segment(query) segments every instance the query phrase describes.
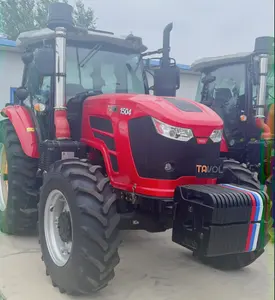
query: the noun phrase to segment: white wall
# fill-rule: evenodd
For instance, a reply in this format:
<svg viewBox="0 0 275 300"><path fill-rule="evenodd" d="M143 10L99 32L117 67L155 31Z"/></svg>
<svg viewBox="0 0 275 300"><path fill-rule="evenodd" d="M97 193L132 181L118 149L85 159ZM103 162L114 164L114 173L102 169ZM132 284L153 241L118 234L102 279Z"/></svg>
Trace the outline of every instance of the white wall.
<svg viewBox="0 0 275 300"><path fill-rule="evenodd" d="M193 100L195 99L196 92L199 79L200 78L198 74L195 74L191 72L185 71L180 73L180 87L178 91L177 89L177 97L180 97ZM146 77L148 77L149 86L152 86L153 84L153 78L150 74Z"/></svg>
<svg viewBox="0 0 275 300"><path fill-rule="evenodd" d="M200 77L198 74L194 74L190 72L187 71L181 74L181 83L180 88L177 92L177 96L192 100L195 100L196 93L198 84Z"/></svg>
<svg viewBox="0 0 275 300"><path fill-rule="evenodd" d="M1 50L1 47L0 49L0 89L1 93L0 104L0 109L4 107L6 103L10 102L10 88L13 87L19 87L21 83L23 68L23 64L20 57L19 53Z"/></svg>

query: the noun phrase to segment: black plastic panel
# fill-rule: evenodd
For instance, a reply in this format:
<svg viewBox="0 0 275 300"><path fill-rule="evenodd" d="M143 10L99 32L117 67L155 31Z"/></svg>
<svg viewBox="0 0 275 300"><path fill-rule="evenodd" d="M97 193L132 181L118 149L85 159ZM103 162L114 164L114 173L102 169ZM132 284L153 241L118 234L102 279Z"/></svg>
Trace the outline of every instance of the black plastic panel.
<svg viewBox="0 0 275 300"><path fill-rule="evenodd" d="M113 171L118 172L119 168L118 169L118 164L117 157L115 155L111 154L110 153L110 158L113 170Z"/></svg>
<svg viewBox="0 0 275 300"><path fill-rule="evenodd" d="M79 94L69 100L67 104L67 117L69 122L71 133L72 139L75 140L79 141L81 137L82 114L83 112L83 104L86 98L87 98L87 94Z"/></svg>
<svg viewBox="0 0 275 300"><path fill-rule="evenodd" d="M62 152L69 152L73 153L75 157L82 158L86 158L87 152L86 145L82 143L76 141L68 140L46 140L40 144L40 152L41 156L40 157L39 168L44 171L48 171L50 167L54 162L62 159Z"/></svg>
<svg viewBox="0 0 275 300"><path fill-rule="evenodd" d="M179 109L185 112L202 112L202 110L200 108L193 104L189 102L184 100L180 100L175 98L164 98L168 101L174 105Z"/></svg>
<svg viewBox="0 0 275 300"><path fill-rule="evenodd" d="M129 134L132 153L138 174L142 177L160 179L176 179L182 176L196 176L196 163L197 159L203 159L206 161L214 161L220 157L220 144L209 142L206 144L197 144L196 139L194 138L187 142L173 140L162 136L157 133L150 116L141 118L133 119L129 121ZM165 169L165 164L170 163L174 169L168 172Z"/></svg>
<svg viewBox="0 0 275 300"><path fill-rule="evenodd" d="M113 133L113 129L112 125L111 120L94 116L91 116L90 119L90 124L92 128L103 131L110 133Z"/></svg>
<svg viewBox="0 0 275 300"><path fill-rule="evenodd" d="M97 138L103 141L104 141L104 142L109 150L116 151L115 143L114 138L111 137L97 132L93 132L93 133L96 139Z"/></svg>

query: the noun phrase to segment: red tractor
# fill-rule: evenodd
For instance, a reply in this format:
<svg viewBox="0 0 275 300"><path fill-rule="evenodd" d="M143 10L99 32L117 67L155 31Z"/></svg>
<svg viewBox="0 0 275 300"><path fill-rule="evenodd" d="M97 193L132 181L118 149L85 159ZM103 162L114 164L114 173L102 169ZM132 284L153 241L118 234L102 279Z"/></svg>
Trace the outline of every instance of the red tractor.
<svg viewBox="0 0 275 300"><path fill-rule="evenodd" d="M172 228L172 240L193 252L196 257L217 268L228 269L242 268L254 262L263 252L268 241L266 208L268 196L259 190L240 185L232 185L223 175L224 162L220 157L223 124L222 120L213 110L202 104L174 97L179 86L179 73L174 61L169 56L171 23L164 29L163 49L148 54L162 53L159 69L154 72L154 95L150 95L142 58L148 53L140 38L131 35L126 38L119 38L108 32L84 30L73 25L71 5L56 2L49 7L48 29L19 34L18 43L25 51L22 55L24 66L22 83L16 92L16 103L7 105L0 113L6 118L1 121L1 179L0 216L1 230L9 234L24 234L34 229L38 219L39 239L46 273L61 292L71 294L86 294L103 289L114 276L114 270L119 261L118 251L120 243L119 231L125 229L138 229L153 232L161 232Z"/></svg>

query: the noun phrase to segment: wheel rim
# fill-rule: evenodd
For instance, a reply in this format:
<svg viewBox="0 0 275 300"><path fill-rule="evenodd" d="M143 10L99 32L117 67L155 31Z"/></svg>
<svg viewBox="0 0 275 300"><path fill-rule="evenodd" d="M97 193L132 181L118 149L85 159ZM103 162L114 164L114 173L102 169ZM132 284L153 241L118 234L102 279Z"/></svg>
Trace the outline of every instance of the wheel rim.
<svg viewBox="0 0 275 300"><path fill-rule="evenodd" d="M4 211L6 209L8 198L8 168L7 157L5 147L1 142L0 145L0 211Z"/></svg>
<svg viewBox="0 0 275 300"><path fill-rule="evenodd" d="M73 240L72 229L72 219L70 209L66 198L62 192L58 190L54 190L50 192L47 198L44 213L44 230L47 247L52 260L57 266L61 267L65 265L68 261L70 257L71 253Z"/></svg>

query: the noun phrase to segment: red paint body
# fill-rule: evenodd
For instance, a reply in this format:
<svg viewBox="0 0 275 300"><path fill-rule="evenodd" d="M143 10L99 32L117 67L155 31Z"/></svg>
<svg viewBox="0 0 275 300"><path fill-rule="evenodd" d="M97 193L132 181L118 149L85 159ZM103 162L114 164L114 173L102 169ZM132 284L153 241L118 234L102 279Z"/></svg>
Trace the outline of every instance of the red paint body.
<svg viewBox="0 0 275 300"><path fill-rule="evenodd" d="M225 153L229 152L228 151L228 147L225 139L223 135L221 143L220 152Z"/></svg>
<svg viewBox="0 0 275 300"><path fill-rule="evenodd" d="M36 132L34 131L27 131L27 128L35 128L33 121L31 117L30 113L27 108L19 105L12 106L8 106L1 110L10 120L14 127L21 144L22 149L27 156L34 158L39 158L39 154L38 147Z"/></svg>
<svg viewBox="0 0 275 300"><path fill-rule="evenodd" d="M173 197L175 188L180 185L187 184L213 184L217 181L214 179L201 179L194 177L182 177L176 180L162 180L143 178L138 175L131 152L128 130L128 123L129 119L145 116L151 116L167 124L178 127L191 128L195 137L200 138L209 137L214 129L222 129L223 125L222 119L211 109L201 104L192 101L186 100L200 108L203 112L186 112L182 111L168 101L161 97L147 95L125 94L106 94L104 95L90 97L86 99L83 106L82 127L82 136L81 141L94 148L98 149L103 154L107 172L113 187L123 190L131 192L134 186L137 194L159 197ZM108 133L91 128L89 120L90 116L95 116L110 119L113 126L114 134ZM93 132L97 132L114 137L115 141L116 151L112 151L108 149L103 141L94 137ZM119 173L112 170L109 154L111 153L117 157L119 169ZM120 115L120 108L124 108L131 109L131 115ZM117 111L113 112L108 109L109 104L117 107ZM149 147L151 145L142 145Z"/></svg>
<svg viewBox="0 0 275 300"><path fill-rule="evenodd" d="M64 108L64 110L55 110L54 115L55 133L56 138L59 139L70 139L71 135L70 134L70 129L67 117L67 112Z"/></svg>
<svg viewBox="0 0 275 300"><path fill-rule="evenodd" d="M125 94L106 94L97 96L89 97L85 100L83 105L82 126L82 134L81 141L94 148L100 151L104 159L107 173L113 187L122 190L132 192L135 187L135 193L150 196L168 198L173 198L175 187L185 184L215 184L217 179L212 179L196 178L195 176L181 177L176 180L164 180L144 178L140 177L137 173L131 151L128 130L128 120L144 116L150 116L170 125L180 127L191 128L195 137L200 144L205 143L214 129L223 129L223 121L213 110L199 103L187 100L185 100L200 108L203 112L186 112L179 109L168 101L161 97L147 95ZM20 140L24 153L32 158L39 158L37 138L35 132L27 132L27 127L34 127L30 114L27 108L20 106L9 106L3 109L3 111L11 121ZM94 116L111 119L114 133L109 133L90 128L90 116ZM113 137L115 141L116 151L109 150L103 141L94 137L93 133L95 131ZM61 113L61 116L54 115L56 124L60 121L62 126L57 126L62 129L59 133L63 136L69 136L69 131L66 124L62 121L65 115ZM114 154L117 158L119 169L119 173L112 170L109 153ZM124 108L131 109L131 115L124 115L120 114L120 108ZM112 112L109 108L110 104L117 107L117 112ZM224 153L227 150L225 140L221 144Z"/></svg>

